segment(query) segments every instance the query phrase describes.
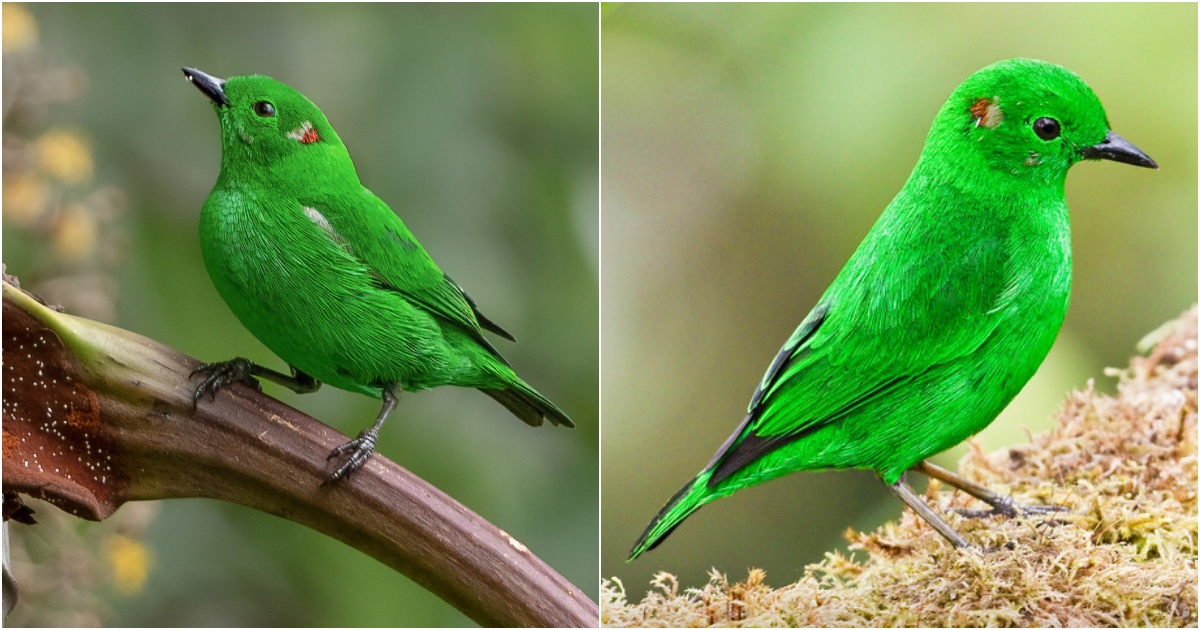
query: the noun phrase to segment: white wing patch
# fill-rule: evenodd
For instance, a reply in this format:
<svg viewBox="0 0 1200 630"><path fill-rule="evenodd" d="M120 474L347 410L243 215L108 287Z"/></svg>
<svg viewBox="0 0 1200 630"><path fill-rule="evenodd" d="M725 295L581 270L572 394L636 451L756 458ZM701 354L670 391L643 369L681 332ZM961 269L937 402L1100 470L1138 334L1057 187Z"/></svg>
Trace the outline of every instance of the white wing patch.
<svg viewBox="0 0 1200 630"><path fill-rule="evenodd" d="M303 210L306 217L323 230L338 244L342 246L346 246L347 242L341 234L337 232L325 216L316 209L311 207L304 206Z"/></svg>

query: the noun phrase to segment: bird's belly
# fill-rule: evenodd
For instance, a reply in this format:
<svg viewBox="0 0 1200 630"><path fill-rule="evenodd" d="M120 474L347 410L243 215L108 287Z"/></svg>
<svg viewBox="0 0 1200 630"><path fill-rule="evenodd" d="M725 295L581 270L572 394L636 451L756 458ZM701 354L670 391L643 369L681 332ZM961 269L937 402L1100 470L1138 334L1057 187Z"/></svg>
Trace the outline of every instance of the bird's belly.
<svg viewBox="0 0 1200 630"><path fill-rule="evenodd" d="M855 461L855 466L875 469L886 479L894 479L917 462L962 442L987 427L1030 380L1047 355L1061 326L1066 308L1066 297L1052 294L1005 319L975 352L929 369L878 402L831 428L835 433L824 456L834 460ZM838 448L834 444L855 445L853 454Z"/></svg>

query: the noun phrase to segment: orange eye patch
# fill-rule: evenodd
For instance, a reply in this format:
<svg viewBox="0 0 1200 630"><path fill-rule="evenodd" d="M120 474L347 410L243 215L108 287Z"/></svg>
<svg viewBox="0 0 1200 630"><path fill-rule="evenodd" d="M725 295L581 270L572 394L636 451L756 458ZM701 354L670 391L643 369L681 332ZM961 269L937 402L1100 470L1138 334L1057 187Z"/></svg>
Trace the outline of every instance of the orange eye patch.
<svg viewBox="0 0 1200 630"><path fill-rule="evenodd" d="M303 144L311 144L319 140L320 138L318 133L309 121L306 121L298 128L288 133L287 137L291 138L298 141Z"/></svg>
<svg viewBox="0 0 1200 630"><path fill-rule="evenodd" d="M976 127L982 125L984 128L993 128L998 125L1003 121L1003 113L998 104L998 97L991 98L981 98L975 101L968 110L975 120Z"/></svg>

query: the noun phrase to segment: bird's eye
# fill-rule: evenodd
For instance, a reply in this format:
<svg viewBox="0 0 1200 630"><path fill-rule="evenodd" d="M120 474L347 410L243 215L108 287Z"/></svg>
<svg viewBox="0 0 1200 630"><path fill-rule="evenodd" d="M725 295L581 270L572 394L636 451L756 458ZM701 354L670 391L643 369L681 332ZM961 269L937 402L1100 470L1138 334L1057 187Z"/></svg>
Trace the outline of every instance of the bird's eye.
<svg viewBox="0 0 1200 630"><path fill-rule="evenodd" d="M270 102L264 101L254 103L253 108L256 114L261 117L271 117L275 116L275 107Z"/></svg>
<svg viewBox="0 0 1200 630"><path fill-rule="evenodd" d="M1043 117L1034 121L1033 128L1037 136L1043 140L1048 141L1059 137L1061 133L1061 129L1059 123L1055 119L1047 117Z"/></svg>

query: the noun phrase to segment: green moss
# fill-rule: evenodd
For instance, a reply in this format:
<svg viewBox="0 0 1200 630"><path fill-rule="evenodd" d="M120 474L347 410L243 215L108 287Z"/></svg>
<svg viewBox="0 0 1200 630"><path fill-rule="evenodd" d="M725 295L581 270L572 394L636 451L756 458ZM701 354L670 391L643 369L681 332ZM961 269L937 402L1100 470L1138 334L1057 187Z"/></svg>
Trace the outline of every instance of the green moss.
<svg viewBox="0 0 1200 630"><path fill-rule="evenodd" d="M706 586L682 589L673 575L658 573L642 601L630 604L625 586L618 580L604 581L601 597L602 624L609 627L924 626L1197 626L1197 315L1195 307L1178 320L1156 331L1149 356L1134 358L1127 369L1113 373L1121 378L1116 397L1097 394L1091 386L1071 394L1058 415L1059 426L1022 445L987 454L976 448L960 463L959 473L1031 504L1038 499L1063 505L1071 510L1049 516L968 519L945 509L971 505L971 498L931 482L927 495L963 535L988 549L955 550L911 511L871 533L848 531L851 555L830 551L822 562L807 567L800 581L777 589L767 586L765 573L753 568L745 580L733 583L714 569Z"/></svg>

